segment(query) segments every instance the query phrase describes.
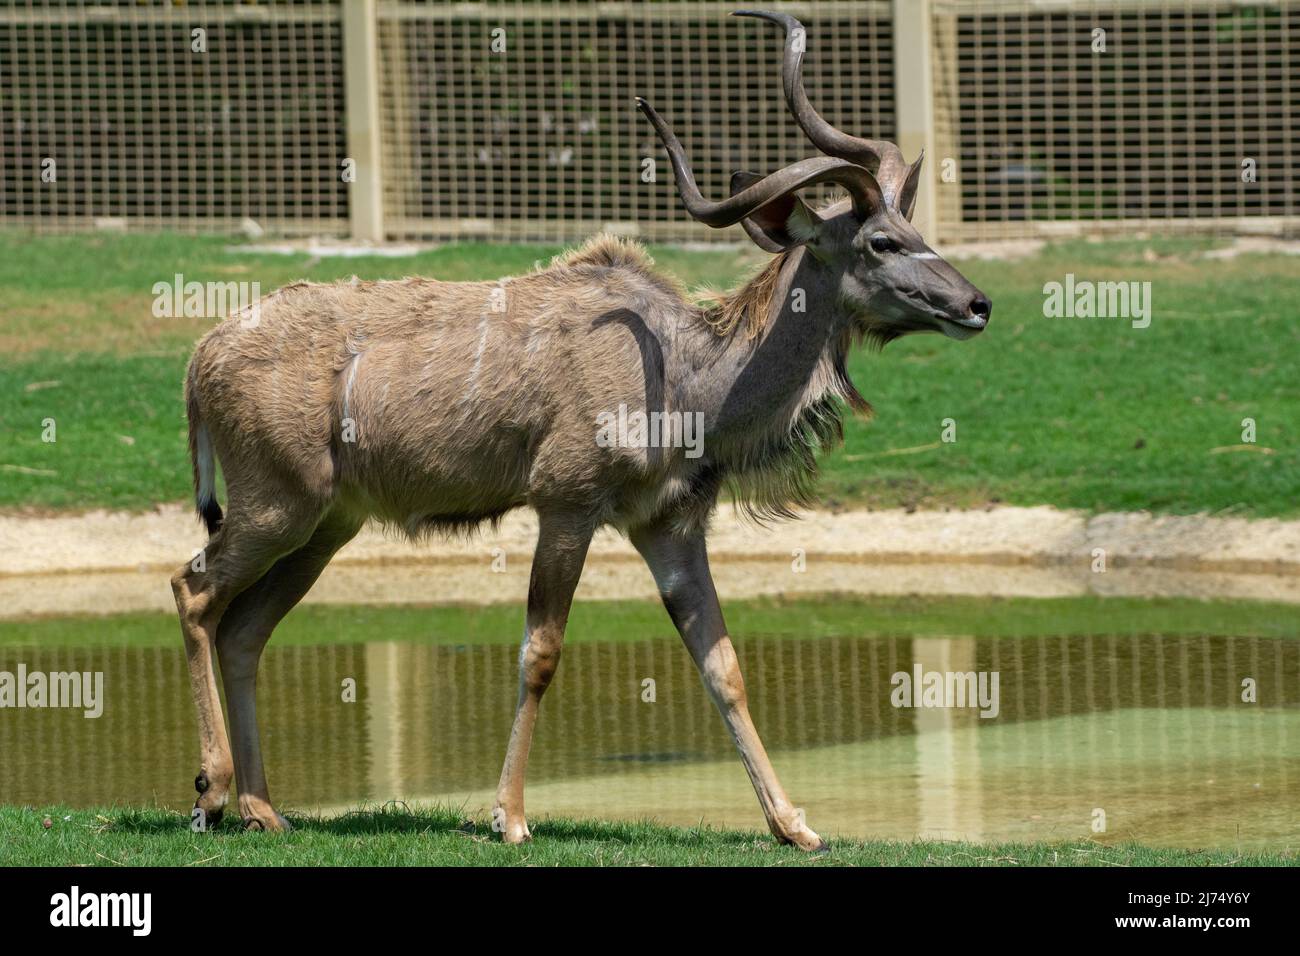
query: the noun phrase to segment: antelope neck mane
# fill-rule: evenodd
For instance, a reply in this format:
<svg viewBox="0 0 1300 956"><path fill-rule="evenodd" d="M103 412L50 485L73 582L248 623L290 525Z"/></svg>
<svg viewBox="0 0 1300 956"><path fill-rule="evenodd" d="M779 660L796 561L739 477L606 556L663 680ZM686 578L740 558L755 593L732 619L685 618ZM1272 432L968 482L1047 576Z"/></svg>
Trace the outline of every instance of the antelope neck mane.
<svg viewBox="0 0 1300 956"><path fill-rule="evenodd" d="M773 312L772 305L781 270L787 260L788 253L783 252L776 255L754 276L746 282L726 292L716 295L713 304L703 309L703 319L719 337L730 337L743 327L745 337L751 340L760 336L769 323Z"/></svg>

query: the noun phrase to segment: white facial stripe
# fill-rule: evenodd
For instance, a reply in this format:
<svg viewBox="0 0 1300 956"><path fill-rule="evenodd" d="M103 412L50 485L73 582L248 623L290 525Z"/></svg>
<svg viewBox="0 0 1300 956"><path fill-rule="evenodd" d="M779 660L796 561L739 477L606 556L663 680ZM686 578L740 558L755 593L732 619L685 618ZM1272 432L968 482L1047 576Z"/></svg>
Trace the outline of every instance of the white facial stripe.
<svg viewBox="0 0 1300 956"><path fill-rule="evenodd" d="M937 253L931 252L906 252L905 255L912 258L927 260L937 260L941 258Z"/></svg>

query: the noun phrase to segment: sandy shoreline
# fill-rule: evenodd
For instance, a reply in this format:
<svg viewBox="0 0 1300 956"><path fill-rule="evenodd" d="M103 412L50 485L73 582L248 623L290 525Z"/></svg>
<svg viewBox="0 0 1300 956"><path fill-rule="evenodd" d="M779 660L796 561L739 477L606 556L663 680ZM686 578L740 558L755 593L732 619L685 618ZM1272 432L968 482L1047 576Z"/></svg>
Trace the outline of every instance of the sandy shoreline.
<svg viewBox="0 0 1300 956"><path fill-rule="evenodd" d="M710 541L714 572L724 598L833 592L872 594L959 594L1043 597L1091 594L1227 597L1300 603L1300 521L1113 513L1091 516L1049 508L998 507L986 510L906 513L902 510L819 512L766 528L747 522L729 508L720 509ZM190 510L174 504L145 513L96 512L54 517L0 516L0 617L173 609L167 576L202 545L205 535ZM535 515L522 510L506 517L499 530L470 539L413 544L376 528L366 528L333 562L306 600L327 603L492 603L524 601L536 527ZM577 599L653 598L655 585L627 540L604 530L593 544ZM1105 551L1106 572L1094 571L1097 551Z"/></svg>

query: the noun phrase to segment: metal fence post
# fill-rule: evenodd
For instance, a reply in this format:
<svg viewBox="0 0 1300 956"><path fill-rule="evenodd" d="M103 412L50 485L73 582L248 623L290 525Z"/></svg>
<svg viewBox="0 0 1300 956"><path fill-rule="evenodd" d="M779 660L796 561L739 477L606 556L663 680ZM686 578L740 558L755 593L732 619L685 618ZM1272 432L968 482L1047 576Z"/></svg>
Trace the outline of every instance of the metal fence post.
<svg viewBox="0 0 1300 956"><path fill-rule="evenodd" d="M352 237L357 240L384 241L383 174L378 85L378 34L376 0L343 0L342 19L346 125L348 158L355 162L355 180L349 184L349 211Z"/></svg>
<svg viewBox="0 0 1300 956"><path fill-rule="evenodd" d="M894 89L897 144L910 162L924 149L926 160L913 218L914 225L932 242L937 239L936 192L939 181L937 173L940 158L936 155L934 125L934 94L932 68L931 0L894 0L892 7L894 50Z"/></svg>

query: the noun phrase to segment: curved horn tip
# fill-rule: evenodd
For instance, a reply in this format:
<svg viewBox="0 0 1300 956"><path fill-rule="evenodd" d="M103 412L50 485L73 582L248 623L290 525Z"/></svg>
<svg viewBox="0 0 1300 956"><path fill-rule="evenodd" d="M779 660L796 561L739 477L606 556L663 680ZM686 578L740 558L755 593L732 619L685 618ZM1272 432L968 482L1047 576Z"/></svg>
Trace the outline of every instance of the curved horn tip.
<svg viewBox="0 0 1300 956"><path fill-rule="evenodd" d="M798 20L789 14L768 11L752 10L738 10L731 12L732 16L761 18L785 27L788 31L792 25L800 25Z"/></svg>

